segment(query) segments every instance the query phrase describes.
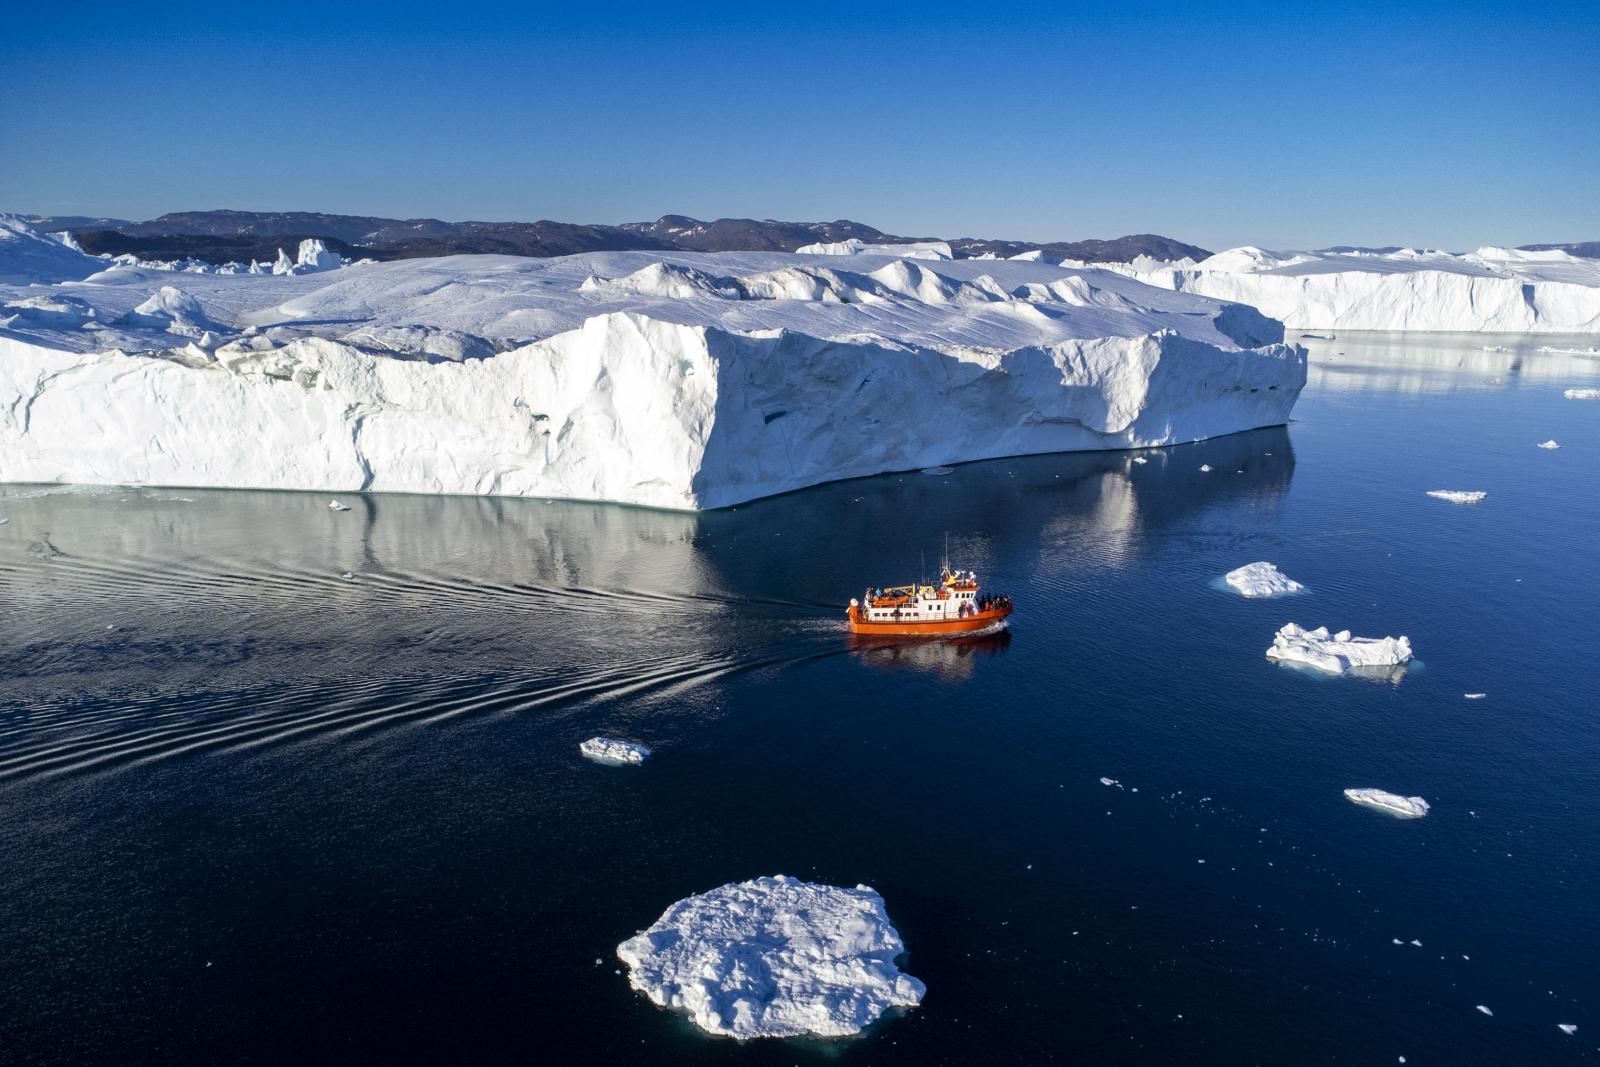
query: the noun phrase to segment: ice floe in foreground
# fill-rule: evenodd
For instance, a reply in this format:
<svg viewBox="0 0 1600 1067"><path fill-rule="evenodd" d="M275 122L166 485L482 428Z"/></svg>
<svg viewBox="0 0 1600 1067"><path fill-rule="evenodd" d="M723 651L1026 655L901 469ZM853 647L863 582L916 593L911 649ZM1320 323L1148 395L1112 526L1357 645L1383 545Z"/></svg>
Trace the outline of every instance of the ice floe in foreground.
<svg viewBox="0 0 1600 1067"><path fill-rule="evenodd" d="M581 754L594 761L613 765L640 765L652 752L647 746L628 741L597 736L581 742L579 746Z"/></svg>
<svg viewBox="0 0 1600 1067"><path fill-rule="evenodd" d="M1558 449L1560 446L1554 439L1550 439L1538 444L1537 447L1548 450Z"/></svg>
<svg viewBox="0 0 1600 1067"><path fill-rule="evenodd" d="M1356 804L1382 811L1400 818L1421 818L1428 813L1430 806L1426 800L1420 797L1406 797L1375 788L1351 788L1343 790L1345 797Z"/></svg>
<svg viewBox="0 0 1600 1067"><path fill-rule="evenodd" d="M1460 504L1476 504L1486 498L1487 493L1483 491L1435 490L1426 492L1428 496Z"/></svg>
<svg viewBox="0 0 1600 1067"><path fill-rule="evenodd" d="M1565 390L1564 395L1568 399L1591 400L1600 399L1600 389L1584 388L1572 388Z"/></svg>
<svg viewBox="0 0 1600 1067"><path fill-rule="evenodd" d="M1411 645L1407 636L1375 638L1353 637L1350 631L1344 630L1331 635L1326 627L1307 630L1292 622L1279 629L1266 655L1271 660L1304 664L1331 673L1343 673L1352 668L1394 666L1408 662L1412 657Z"/></svg>
<svg viewBox="0 0 1600 1067"><path fill-rule="evenodd" d="M1224 577L1225 582L1243 596L1252 598L1280 596L1302 591L1306 588L1300 583L1291 579L1270 562L1260 561L1243 566L1227 573Z"/></svg>
<svg viewBox="0 0 1600 1067"><path fill-rule="evenodd" d="M619 945L617 955L628 967L630 984L658 1005L684 1011L695 1024L711 1033L744 1040L757 1037L844 1036L858 1033L889 1009L915 1007L926 992L922 981L901 972L895 961L906 949L887 916L882 897L864 884L850 890L780 875L731 884L677 901L649 928Z"/></svg>

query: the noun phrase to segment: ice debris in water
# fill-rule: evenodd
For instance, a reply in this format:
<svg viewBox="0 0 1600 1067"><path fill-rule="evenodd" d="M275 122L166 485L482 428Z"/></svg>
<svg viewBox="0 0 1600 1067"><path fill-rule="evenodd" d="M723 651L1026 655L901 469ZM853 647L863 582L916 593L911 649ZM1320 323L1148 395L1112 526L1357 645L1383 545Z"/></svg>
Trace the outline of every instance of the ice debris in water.
<svg viewBox="0 0 1600 1067"><path fill-rule="evenodd" d="M647 746L623 740L596 736L581 742L579 746L581 753L586 757L597 762L615 765L640 765L652 752Z"/></svg>
<svg viewBox="0 0 1600 1067"><path fill-rule="evenodd" d="M1464 699L1471 700L1478 700L1486 698L1486 693L1479 692L1463 693Z"/></svg>
<svg viewBox="0 0 1600 1067"><path fill-rule="evenodd" d="M1578 1028L1576 1024L1567 1024L1557 1024L1559 1030L1566 1034L1571 1035L1575 1033Z"/></svg>
<svg viewBox="0 0 1600 1067"><path fill-rule="evenodd" d="M1143 465L1148 463L1148 458L1141 456L1135 456L1131 459L1133 463Z"/></svg>
<svg viewBox="0 0 1600 1067"><path fill-rule="evenodd" d="M953 473L954 468L946 466L936 466L921 469L921 473L925 475L936 476L941 476Z"/></svg>
<svg viewBox="0 0 1600 1067"><path fill-rule="evenodd" d="M1104 786L1111 787L1122 788L1122 784L1118 780L1103 776L1099 778L1099 782Z"/></svg>
<svg viewBox="0 0 1600 1067"><path fill-rule="evenodd" d="M1261 561L1243 566L1227 573L1224 578L1225 582L1243 596L1252 598L1277 596L1302 591L1305 586L1289 578L1272 563Z"/></svg>
<svg viewBox="0 0 1600 1067"><path fill-rule="evenodd" d="M1376 638L1353 637L1350 631L1343 630L1331 635L1326 627L1307 630L1291 622L1280 629L1275 636L1273 645L1265 652L1268 658L1277 661L1300 663L1333 673L1343 673L1353 667L1396 666L1412 659L1412 650L1407 636Z"/></svg>
<svg viewBox="0 0 1600 1067"><path fill-rule="evenodd" d="M1488 495L1483 491L1434 490L1427 492L1428 496L1460 504L1474 504L1480 502Z"/></svg>
<svg viewBox="0 0 1600 1067"><path fill-rule="evenodd" d="M1564 394L1565 398L1581 400L1593 400L1600 399L1600 389L1584 388L1575 388L1565 390Z"/></svg>
<svg viewBox="0 0 1600 1067"><path fill-rule="evenodd" d="M1537 447L1548 450L1560 449L1560 445L1554 439L1550 439L1538 444Z"/></svg>
<svg viewBox="0 0 1600 1067"><path fill-rule="evenodd" d="M337 500L331 500L328 506L330 510L341 512L352 510L349 506L343 504Z"/></svg>
<svg viewBox="0 0 1600 1067"><path fill-rule="evenodd" d="M1348 788L1343 791L1346 798L1359 805L1369 807L1402 818L1421 818L1427 814L1430 807L1427 801L1420 797L1406 797L1374 788ZM1411 943L1420 947L1419 940Z"/></svg>
<svg viewBox="0 0 1600 1067"><path fill-rule="evenodd" d="M1493 1016L1493 1011L1486 1006L1481 1004L1476 1006L1476 1010L1488 1016Z"/></svg>
<svg viewBox="0 0 1600 1067"><path fill-rule="evenodd" d="M1202 464L1199 468L1199 472L1212 472L1212 467L1208 464Z"/></svg>
<svg viewBox="0 0 1600 1067"><path fill-rule="evenodd" d="M926 991L923 982L900 971L895 961L906 951L898 933L889 922L882 897L865 884L849 889L777 875L729 885L677 901L649 928L619 945L616 954L629 968L629 983L658 1005L684 1011L695 1024L710 1033L738 1038L818 1036L833 1037L858 1033L890 1008L918 1006Z"/></svg>

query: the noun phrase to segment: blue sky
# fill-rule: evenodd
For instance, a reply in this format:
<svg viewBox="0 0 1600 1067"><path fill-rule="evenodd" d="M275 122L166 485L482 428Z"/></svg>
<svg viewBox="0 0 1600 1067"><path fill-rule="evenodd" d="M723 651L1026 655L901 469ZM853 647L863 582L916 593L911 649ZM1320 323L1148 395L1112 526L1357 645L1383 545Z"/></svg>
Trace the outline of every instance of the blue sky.
<svg viewBox="0 0 1600 1067"><path fill-rule="evenodd" d="M72 5L11 12L0 51L0 210L145 218L170 210L222 207L438 217L616 222L676 213L806 219L854 218L900 234L1063 239L1155 231L1206 245L1417 244L1444 247L1600 238L1600 38L1594 7L1395 4L1215 5L1149 2L1138 5L764 5L372 5Z"/></svg>

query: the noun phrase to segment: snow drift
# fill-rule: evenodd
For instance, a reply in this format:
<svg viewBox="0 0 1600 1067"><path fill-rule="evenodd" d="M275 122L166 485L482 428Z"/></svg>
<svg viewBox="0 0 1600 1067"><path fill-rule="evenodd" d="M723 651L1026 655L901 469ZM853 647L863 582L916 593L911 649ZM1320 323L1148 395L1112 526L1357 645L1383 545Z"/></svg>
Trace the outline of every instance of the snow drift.
<svg viewBox="0 0 1600 1067"><path fill-rule="evenodd" d="M1387 253L1359 252L1273 252L1249 246L1220 252L1198 263L1103 265L1156 286L1249 304L1293 329L1539 333L1600 333L1600 260L1576 257L1560 251L1534 252L1488 247L1466 255L1410 249Z"/></svg>
<svg viewBox="0 0 1600 1067"><path fill-rule="evenodd" d="M869 887L844 888L806 882L780 875L729 885L676 902L648 929L617 946L617 955L628 967L630 984L659 1005L684 1011L696 1025L711 1033L738 1038L819 1036L836 1037L858 1033L892 1007L916 1007L926 991L922 982L900 971L895 961L906 950L885 912L883 898Z"/></svg>
<svg viewBox="0 0 1600 1067"><path fill-rule="evenodd" d="M313 247L286 273L189 274L104 262L50 241L54 249L92 264L92 276L18 256L16 267L32 284L0 285L0 481L23 481L518 495L610 500L681 509L719 507L835 479L1018 454L1167 445L1285 422L1306 377L1305 351L1282 343L1282 326L1249 308L1152 288L1113 273L1024 262L939 262L854 254L850 271L819 266L819 258L782 253L600 253L551 259L469 256L328 268Z"/></svg>

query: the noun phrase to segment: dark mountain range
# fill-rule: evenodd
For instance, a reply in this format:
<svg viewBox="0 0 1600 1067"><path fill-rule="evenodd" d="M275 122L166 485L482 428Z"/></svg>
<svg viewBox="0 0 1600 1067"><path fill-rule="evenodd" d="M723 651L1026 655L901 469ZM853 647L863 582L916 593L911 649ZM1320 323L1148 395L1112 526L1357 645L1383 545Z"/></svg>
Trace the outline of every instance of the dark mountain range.
<svg viewBox="0 0 1600 1067"><path fill-rule="evenodd" d="M461 254L505 254L546 257L593 251L791 251L808 244L856 239L869 243L900 243L937 238L896 236L850 220L811 223L727 218L708 222L673 214L654 221L599 226L556 222L447 222L435 219L397 219L304 212L213 211L173 212L145 222L49 219L49 229L71 229L86 250L161 259L198 258L213 262L275 258L277 246L289 248L305 237L318 237L342 254L381 259L414 258ZM950 242L958 256L1011 255L1038 248L1047 255L1103 261L1127 261L1141 255L1167 259L1207 257L1207 250L1158 235L1133 235L1109 241L1047 242L962 238Z"/></svg>
<svg viewBox="0 0 1600 1067"><path fill-rule="evenodd" d="M1519 246L1519 250L1535 251L1561 250L1578 257L1593 258L1600 258L1600 241L1593 241L1565 244L1535 244Z"/></svg>

